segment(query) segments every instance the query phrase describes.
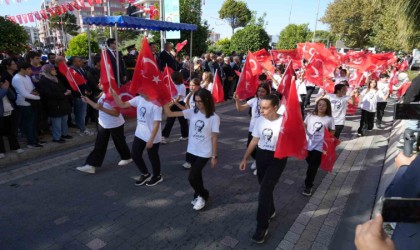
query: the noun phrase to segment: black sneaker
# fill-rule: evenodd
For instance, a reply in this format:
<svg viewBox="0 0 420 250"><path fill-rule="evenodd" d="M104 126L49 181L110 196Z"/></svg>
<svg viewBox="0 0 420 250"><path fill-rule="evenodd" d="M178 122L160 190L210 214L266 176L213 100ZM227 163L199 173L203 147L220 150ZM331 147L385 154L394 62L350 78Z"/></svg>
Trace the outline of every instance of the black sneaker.
<svg viewBox="0 0 420 250"><path fill-rule="evenodd" d="M157 176L153 176L150 180L146 182L146 186L154 186L163 181L163 179L161 175Z"/></svg>
<svg viewBox="0 0 420 250"><path fill-rule="evenodd" d="M40 144L30 144L26 146L29 148L41 148L44 146Z"/></svg>
<svg viewBox="0 0 420 250"><path fill-rule="evenodd" d="M268 229L260 229L258 227L255 233L252 237L252 239L255 243L259 244L264 243L265 240L268 233Z"/></svg>
<svg viewBox="0 0 420 250"><path fill-rule="evenodd" d="M303 192L302 191L302 195L307 196L311 196L312 194L312 188L305 188Z"/></svg>
<svg viewBox="0 0 420 250"><path fill-rule="evenodd" d="M46 141L40 140L38 144L43 145L44 145L48 142Z"/></svg>
<svg viewBox="0 0 420 250"><path fill-rule="evenodd" d="M69 135L64 135L66 136L61 136L62 139L72 139L73 137Z"/></svg>
<svg viewBox="0 0 420 250"><path fill-rule="evenodd" d="M270 221L274 219L276 215L276 214L275 210L271 215L269 219Z"/></svg>
<svg viewBox="0 0 420 250"><path fill-rule="evenodd" d="M152 178L150 173L146 174L144 174L140 176L139 180L135 182L136 187L137 186L141 186L143 185Z"/></svg>
<svg viewBox="0 0 420 250"><path fill-rule="evenodd" d="M52 141L58 143L63 143L67 142L63 139L61 138L58 140L53 139Z"/></svg>

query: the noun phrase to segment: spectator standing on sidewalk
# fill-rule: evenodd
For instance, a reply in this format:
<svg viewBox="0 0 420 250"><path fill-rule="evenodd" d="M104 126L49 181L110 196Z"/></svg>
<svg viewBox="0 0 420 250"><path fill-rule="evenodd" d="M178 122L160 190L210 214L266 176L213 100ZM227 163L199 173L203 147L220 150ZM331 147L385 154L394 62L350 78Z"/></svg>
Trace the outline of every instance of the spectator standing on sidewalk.
<svg viewBox="0 0 420 250"><path fill-rule="evenodd" d="M413 79L411 84L407 90L406 93L403 97L403 103L405 104L409 104L413 102L420 102L420 75L419 75ZM406 128L416 131L420 128L420 124L419 120L406 120L405 123ZM418 133L419 132L414 133L417 135Z"/></svg>
<svg viewBox="0 0 420 250"><path fill-rule="evenodd" d="M174 103L169 103L164 106L164 112L169 117L178 117L182 116L189 120L190 123L187 152L189 156L191 167L188 179L190 184L194 190L194 198L191 203L194 210L200 210L204 208L209 198L209 191L204 187L202 171L206 164L211 158L211 166L215 167L217 163L217 148L220 120L219 116L215 112L215 106L212 95L208 90L200 89L195 93L193 97L196 105L194 109L186 109L182 111L174 112L170 110L170 105Z"/></svg>
<svg viewBox="0 0 420 250"><path fill-rule="evenodd" d="M377 118L376 122L377 128L381 127L382 123L382 119L384 115L385 109L387 104L387 100L390 93L389 90L389 76L386 74L382 74L380 75L380 79L378 82L378 90L383 93L381 94L384 96L378 97L377 104Z"/></svg>
<svg viewBox="0 0 420 250"><path fill-rule="evenodd" d="M384 96L382 92L378 90L376 80L372 80L368 81L368 88L362 91L360 95L362 97L360 102L361 104L361 115L360 126L357 132L359 136L365 136L363 131L366 127L368 131L372 130L374 126L374 122L375 114L377 110L377 102L379 98L387 99L387 96Z"/></svg>
<svg viewBox="0 0 420 250"><path fill-rule="evenodd" d="M6 79L10 84L9 88L16 94L16 92L13 86L12 85L12 81L13 77L17 72L17 65L16 61L10 58L9 58L2 60L1 64L2 68L2 72L1 79L5 81ZM12 104L15 105L15 100L13 100Z"/></svg>
<svg viewBox="0 0 420 250"><path fill-rule="evenodd" d="M252 133L252 139L246 151L240 164L240 170L245 170L249 156L256 150L256 161L258 181L260 185L258 202L257 219L257 228L251 239L257 243L263 243L268 233L269 221L274 218L276 214L274 205L273 192L286 165L288 157L280 159L274 157L278 138L283 118L277 112L279 108L279 99L277 95L271 94L262 98L261 103L261 115L256 121Z"/></svg>

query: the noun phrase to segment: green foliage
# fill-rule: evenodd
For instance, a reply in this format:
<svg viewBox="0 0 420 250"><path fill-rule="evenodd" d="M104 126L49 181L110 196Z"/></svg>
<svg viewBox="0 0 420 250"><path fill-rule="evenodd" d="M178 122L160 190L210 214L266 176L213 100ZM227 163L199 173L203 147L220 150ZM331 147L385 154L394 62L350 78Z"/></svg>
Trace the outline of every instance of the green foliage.
<svg viewBox="0 0 420 250"><path fill-rule="evenodd" d="M88 43L87 35L86 33L82 33L72 38L69 42L68 48L66 52L66 56L80 56L87 57L89 56ZM99 46L98 44L95 40L91 40L91 52L96 54L99 50Z"/></svg>
<svg viewBox="0 0 420 250"><path fill-rule="evenodd" d="M226 39L222 39L218 40L215 44L209 46L207 53L208 52L217 53L221 53L225 55L230 55L232 51L231 46L231 42L229 38L224 38Z"/></svg>
<svg viewBox="0 0 420 250"><path fill-rule="evenodd" d="M248 8L246 3L242 1L238 0L225 0L220 10L219 11L219 18L224 19L228 22L232 29L232 34L234 34L234 30L239 27L243 27L246 26L251 19L252 15L251 11Z"/></svg>
<svg viewBox="0 0 420 250"><path fill-rule="evenodd" d="M277 50L278 49L291 49L296 48L296 44L302 42L310 41L312 37L313 33L309 30L308 25L310 24L299 24L301 25L294 24L290 24L287 26L280 32L279 41L276 45Z"/></svg>
<svg viewBox="0 0 420 250"><path fill-rule="evenodd" d="M327 31L321 30L317 30L316 33L315 42L319 42L323 43L327 46L334 45L337 40L337 36L334 35ZM313 35L313 33L312 30L307 38L308 41L312 41Z"/></svg>
<svg viewBox="0 0 420 250"><path fill-rule="evenodd" d="M118 30L118 42L122 44L129 40L133 40L140 36L140 33L142 33L142 31L136 30ZM103 33L107 39L110 38L110 27L105 27ZM112 32L113 32L113 36L115 39L115 30L113 27Z"/></svg>
<svg viewBox="0 0 420 250"><path fill-rule="evenodd" d="M263 27L255 25L248 25L242 29L237 31L231 38L231 47L232 51L236 51L238 53L245 53L249 50L251 51L255 51L259 50L263 48L268 49L269 45L269 37L267 33Z"/></svg>
<svg viewBox="0 0 420 250"><path fill-rule="evenodd" d="M26 51L28 48L27 44L29 37L24 28L17 24L8 20L1 16L0 17L0 51L5 51L5 52L17 54Z"/></svg>
<svg viewBox="0 0 420 250"><path fill-rule="evenodd" d="M60 30L62 30L62 24L63 26L64 32L73 36L76 36L78 33L79 26L77 26L77 20L76 16L68 12L64 14L59 16L55 15L53 16L49 19L50 23L50 28Z"/></svg>
<svg viewBox="0 0 420 250"><path fill-rule="evenodd" d="M401 42L398 38L397 25L396 20L395 13L392 6L386 5L382 11L378 16L378 20L373 27L373 35L371 38L371 42L380 50L399 50L403 49Z"/></svg>

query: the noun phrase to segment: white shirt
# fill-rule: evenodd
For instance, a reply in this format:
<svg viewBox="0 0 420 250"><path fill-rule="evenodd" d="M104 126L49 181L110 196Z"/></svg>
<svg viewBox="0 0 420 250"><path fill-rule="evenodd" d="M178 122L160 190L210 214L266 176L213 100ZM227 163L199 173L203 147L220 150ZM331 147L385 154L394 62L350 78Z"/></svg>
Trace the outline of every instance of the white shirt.
<svg viewBox="0 0 420 250"><path fill-rule="evenodd" d="M360 108L369 112L376 112L377 108L377 105L378 97L382 97L383 99L383 95L381 91L372 89L368 92L367 93L367 89L366 89L361 92L361 94L362 98L360 102Z"/></svg>
<svg viewBox="0 0 420 250"><path fill-rule="evenodd" d="M190 97L188 102L190 109L194 109L195 107L194 94L191 92L188 94ZM184 103L187 103L187 96L184 100Z"/></svg>
<svg viewBox="0 0 420 250"><path fill-rule="evenodd" d="M316 115L310 114L308 114L305 119L304 123L305 123L307 128L306 131L306 136L308 143L308 151L316 150L322 152L323 147L324 135L324 128L326 127L330 130L334 130L335 126L333 118L329 116L325 116L321 117Z"/></svg>
<svg viewBox="0 0 420 250"><path fill-rule="evenodd" d="M295 81L296 85L296 87L298 95L306 95L307 93L305 82L299 79ZM300 96L299 97L300 99Z"/></svg>
<svg viewBox="0 0 420 250"><path fill-rule="evenodd" d="M348 81L348 78L346 77L342 77L339 76L335 77L335 85L342 83L340 82L342 81Z"/></svg>
<svg viewBox="0 0 420 250"><path fill-rule="evenodd" d="M30 93L35 89L35 88L29 76L23 76L19 74L17 74L13 77L12 81L12 85L15 89L17 93L16 105L21 106L31 106L30 102L25 101L25 97L26 98L34 100L40 100L40 96L34 95Z"/></svg>
<svg viewBox="0 0 420 250"><path fill-rule="evenodd" d="M98 122L103 128L108 129L115 128L119 127L125 123L125 121L123 117L120 112L119 116L113 116L103 111L99 110L99 113ZM102 94L100 98L98 99L98 103L102 104L104 108L112 110L115 110L109 103L105 102L105 94Z"/></svg>
<svg viewBox="0 0 420 250"><path fill-rule="evenodd" d="M208 84L206 88L206 89L212 93L213 91L214 83L212 82ZM204 83L200 85L202 86L200 87L204 88L205 84Z"/></svg>
<svg viewBox="0 0 420 250"><path fill-rule="evenodd" d="M384 96L378 96L378 98L377 102L386 102L388 101L384 98L387 94L388 96L389 90L389 82L386 82L378 81L378 90L383 93L381 94Z"/></svg>
<svg viewBox="0 0 420 250"><path fill-rule="evenodd" d="M174 97L173 95L173 99L175 99L179 96L181 96L180 100L183 100L186 96L186 88L184 84L182 83L178 85L174 84L176 88L177 92L177 93Z"/></svg>
<svg viewBox="0 0 420 250"><path fill-rule="evenodd" d="M213 150L211 137L213 133L219 133L220 119L218 115L214 113L211 117L207 118L204 114L199 111L195 114L194 109L187 109L182 111L185 118L189 120L190 123L189 128L189 138L188 143L187 152L200 157L209 158L213 155L212 148Z"/></svg>
<svg viewBox="0 0 420 250"><path fill-rule="evenodd" d="M337 125L344 125L346 112L347 108L347 104L348 100L352 97L348 96L345 96L339 97L335 94L328 94L323 98L329 99L331 103L332 112L332 116L334 119L334 124Z"/></svg>
<svg viewBox="0 0 420 250"><path fill-rule="evenodd" d="M311 87L315 87L316 85L306 80L305 81L306 86Z"/></svg>
<svg viewBox="0 0 420 250"><path fill-rule="evenodd" d="M280 83L282 79L282 78L279 74L275 73L274 75L273 73L273 79L276 81L272 81L272 87L273 89L277 89L278 88L278 84L280 84Z"/></svg>
<svg viewBox="0 0 420 250"><path fill-rule="evenodd" d="M257 97L255 97L247 101L247 103L251 109L251 119L249 128L249 132L252 132L254 127L255 122L260 116L260 104L261 100Z"/></svg>
<svg viewBox="0 0 420 250"><path fill-rule="evenodd" d="M280 116L275 120L271 121L261 116L256 120L254 128L252 132L252 136L258 138L259 138L258 147L259 148L264 150L275 151L280 131L282 123L283 118L284 117Z"/></svg>
<svg viewBox="0 0 420 250"><path fill-rule="evenodd" d="M142 96L137 96L130 100L129 101L130 105L137 108L137 125L135 133L135 136L141 139L146 142L149 140L153 129L153 125L155 121L162 121L162 108L146 100ZM161 143L161 125L159 122L159 129L154 139L153 143Z"/></svg>

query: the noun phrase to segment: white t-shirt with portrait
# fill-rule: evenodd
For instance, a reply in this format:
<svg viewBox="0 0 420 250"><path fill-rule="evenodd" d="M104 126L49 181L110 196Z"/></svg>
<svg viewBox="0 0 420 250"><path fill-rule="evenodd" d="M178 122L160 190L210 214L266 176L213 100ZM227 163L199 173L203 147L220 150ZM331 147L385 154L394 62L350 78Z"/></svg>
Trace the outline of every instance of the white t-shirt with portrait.
<svg viewBox="0 0 420 250"><path fill-rule="evenodd" d="M129 101L130 105L137 108L137 125L135 133L135 136L141 139L146 142L150 139L151 134L153 130L153 125L155 121L162 121L162 108L146 100L142 96L137 96ZM159 129L154 139L153 143L161 143L161 125L159 122Z"/></svg>
<svg viewBox="0 0 420 250"><path fill-rule="evenodd" d="M329 129L330 130L335 130L335 126L333 118L329 116L325 116L321 117L316 115L310 114L308 114L305 119L304 123L305 123L307 128L306 131L306 136L308 143L308 151L316 150L322 152L323 147L324 135L324 129L325 127Z"/></svg>
<svg viewBox="0 0 420 250"><path fill-rule="evenodd" d="M115 128L119 127L125 123L125 121L121 113L117 116L113 116L103 111L99 110L98 122L103 128L108 129ZM103 105L104 108L111 110L115 110L109 103L105 102L105 94L102 94L100 98L99 98L97 102Z"/></svg>
<svg viewBox="0 0 420 250"><path fill-rule="evenodd" d="M334 119L334 124L337 125L344 125L347 106L348 100L352 97L348 96L345 96L339 97L335 94L328 94L323 98L329 99L331 103L332 115Z"/></svg>
<svg viewBox="0 0 420 250"><path fill-rule="evenodd" d="M219 133L220 120L219 116L215 112L210 118L206 118L205 114L201 113L200 111L194 112L194 109L187 109L182 111L185 118L189 120L189 132L187 152L196 156L205 158L209 158L213 155L212 148L212 138L211 140L212 133Z"/></svg>
<svg viewBox="0 0 420 250"><path fill-rule="evenodd" d="M367 93L367 89L366 89L361 92L361 94L362 98L360 102L360 108L369 112L376 112L377 110L377 104L379 97L383 98L383 95L381 91L372 89L368 92Z"/></svg>
<svg viewBox="0 0 420 250"><path fill-rule="evenodd" d="M251 119L249 128L249 132L252 132L254 127L255 122L260 116L260 104L261 100L257 97L255 97L247 101L247 103L251 109Z"/></svg>
<svg viewBox="0 0 420 250"><path fill-rule="evenodd" d="M252 136L258 138L259 138L258 147L259 148L265 150L271 151L275 151L282 123L283 118L284 117L280 116L275 120L271 121L261 116L256 120L255 125L252 132Z"/></svg>
<svg viewBox="0 0 420 250"><path fill-rule="evenodd" d="M378 89L381 93L382 91L382 96L378 96L378 98L377 102L386 102L388 101L384 98L387 94L388 96L389 90L389 82L386 82L378 81L377 86L378 84Z"/></svg>

